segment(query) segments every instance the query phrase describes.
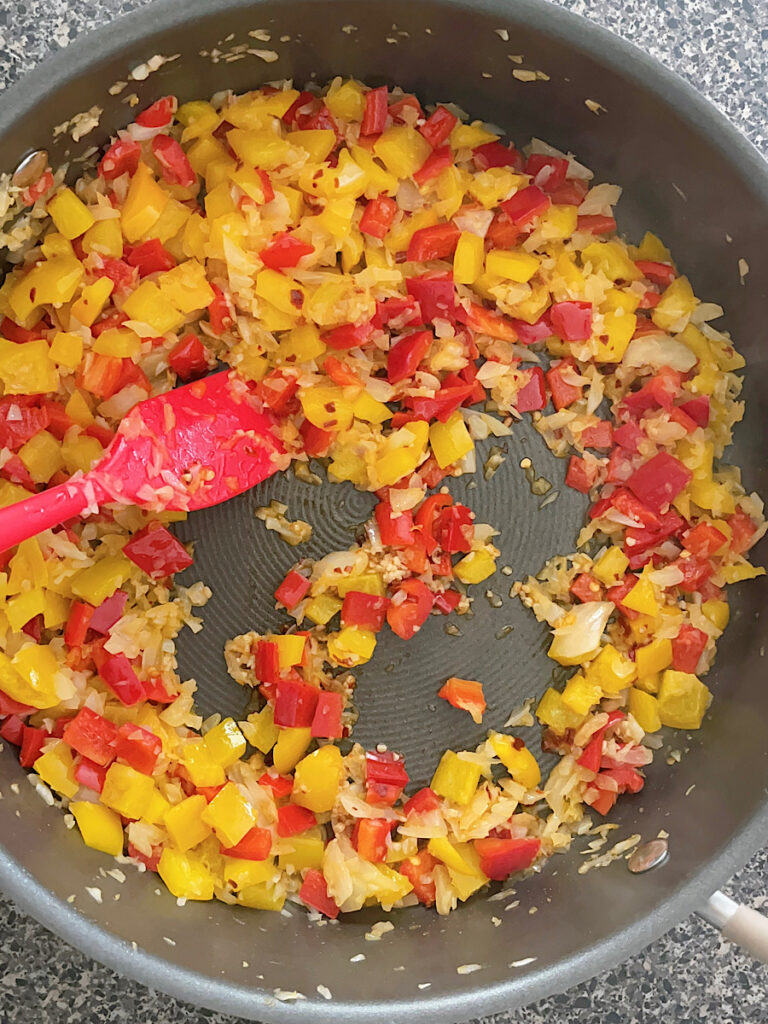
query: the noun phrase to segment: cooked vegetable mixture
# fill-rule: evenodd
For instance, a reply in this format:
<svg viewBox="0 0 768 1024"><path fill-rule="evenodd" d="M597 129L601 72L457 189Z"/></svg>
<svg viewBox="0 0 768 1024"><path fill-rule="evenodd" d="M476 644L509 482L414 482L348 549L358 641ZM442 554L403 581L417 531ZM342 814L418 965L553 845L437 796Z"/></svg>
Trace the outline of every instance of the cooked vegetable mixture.
<svg viewBox="0 0 768 1024"><path fill-rule="evenodd" d="M42 534L0 555L0 734L73 815L85 844L158 873L174 896L280 911L287 899L328 917L367 906L425 905L445 914L490 882L537 866L609 812L620 795L640 791L660 728L698 729L712 697L703 680L729 616L725 586L760 575L746 554L765 530L762 501L742 488L738 470L719 461L741 414L739 356L728 337L709 326L723 311L699 300L657 236L630 245L617 235L613 212L620 188L594 183L587 167L535 139L522 151L450 104L427 110L403 91L336 79L323 94L281 86L182 104L169 95L145 110L112 142L95 169L67 188L62 168L11 190L12 214L29 209L5 236L15 264L0 291L0 501L4 506L89 469L109 444L121 419L138 401L205 374L221 360L242 377L274 417L297 472L323 459L328 477L376 493L378 502L362 543L295 566L274 592L287 624L283 634L235 636L225 650L231 676L253 692L255 711L243 721L199 718L194 709L194 686L177 675L174 641L181 628L201 629L195 610L211 595L203 582L184 587L173 579L193 558L167 526L185 515L118 506ZM547 688L537 707L545 749L561 756L545 782L534 754L515 735L490 732L474 751L445 751L428 786L412 793L404 759L392 750L352 748L354 669L372 658L382 629L412 644L428 616L466 613L473 591L496 571L495 531L440 487L446 478L475 471L475 440L508 434L526 413L555 454L568 458L566 483L592 499L578 552L553 558L538 576L516 584L520 598L553 630L549 657L574 671L561 691ZM435 693L481 725L485 708L482 680L435 679ZM263 518L290 537L300 527L270 506Z"/></svg>

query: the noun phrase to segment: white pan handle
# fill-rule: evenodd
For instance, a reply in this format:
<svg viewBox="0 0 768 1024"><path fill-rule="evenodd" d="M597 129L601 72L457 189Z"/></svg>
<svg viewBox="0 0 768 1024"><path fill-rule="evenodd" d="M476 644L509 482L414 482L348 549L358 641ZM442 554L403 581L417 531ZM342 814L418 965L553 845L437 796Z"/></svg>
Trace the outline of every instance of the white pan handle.
<svg viewBox="0 0 768 1024"><path fill-rule="evenodd" d="M699 912L707 921L720 930L724 938L740 947L757 960L768 965L768 918L751 908L737 903L720 891L716 891L704 907L700 908Z"/></svg>

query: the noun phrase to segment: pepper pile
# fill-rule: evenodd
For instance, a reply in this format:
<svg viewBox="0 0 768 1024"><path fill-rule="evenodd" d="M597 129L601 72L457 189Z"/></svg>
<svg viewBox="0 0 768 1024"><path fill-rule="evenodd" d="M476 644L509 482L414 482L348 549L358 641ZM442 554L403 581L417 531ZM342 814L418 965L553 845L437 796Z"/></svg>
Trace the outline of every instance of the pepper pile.
<svg viewBox="0 0 768 1024"><path fill-rule="evenodd" d="M271 87L214 104L161 98L118 135L92 174L67 189L50 169L16 197L44 232L0 287L0 502L6 505L88 468L102 454L121 418L139 401L228 362L279 421L282 440L300 474L312 458L324 460L328 477L376 493L378 502L363 543L294 568L274 592L291 621L280 635L245 634L226 645L230 674L258 693L259 708L243 720L200 720L193 708L194 684L177 676L173 639L209 596L202 583L187 589L173 580L193 559L166 527L181 515L117 508L44 534L5 553L0 563L0 733L72 812L86 844L158 872L174 896L277 910L290 898L330 917L376 902L385 908L419 902L446 913L484 885L567 848L588 807L605 815L620 794L639 791L659 727L698 729L711 695L701 680L729 617L724 586L760 574L745 557L765 529L761 503L719 459L741 414L738 353L708 322L722 311L698 300L659 239L647 233L638 247L617 238L612 209L621 191L536 139L523 152L446 104L425 113L415 96L337 78L323 94ZM429 786L409 796L404 760L392 751L339 748L354 724L352 669L371 659L381 629L412 643L429 615L467 612L471 587L496 569L495 531L440 488L446 478L476 469L475 441L505 434L527 412L551 450L569 458L566 482L594 499L578 553L558 557L518 588L521 597L555 632L549 656L575 671L561 692L549 688L537 708L546 748L562 755L543 787L537 760L519 739L491 731L473 751L445 751ZM481 680L435 680L440 696L481 724L485 709Z"/></svg>

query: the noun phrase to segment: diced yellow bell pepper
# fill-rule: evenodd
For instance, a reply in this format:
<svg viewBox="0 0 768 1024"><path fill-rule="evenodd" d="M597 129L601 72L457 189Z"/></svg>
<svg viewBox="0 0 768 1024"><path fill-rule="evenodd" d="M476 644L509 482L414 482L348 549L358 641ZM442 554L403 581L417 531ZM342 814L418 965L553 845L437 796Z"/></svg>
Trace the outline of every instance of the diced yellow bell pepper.
<svg viewBox="0 0 768 1024"><path fill-rule="evenodd" d="M380 447L375 463L375 472L380 486L392 486L404 477L410 476L423 460L426 454L430 428L425 421L409 421L402 427L392 432Z"/></svg>
<svg viewBox="0 0 768 1024"><path fill-rule="evenodd" d="M488 130L480 120L476 120L468 124L458 123L454 128L450 136L449 141L453 149L475 148L498 139L499 135Z"/></svg>
<svg viewBox="0 0 768 1024"><path fill-rule="evenodd" d="M471 176L467 186L468 193L479 201L487 211L497 206L521 187L525 187L527 180L524 176L516 174L508 168L493 167L483 171L477 172Z"/></svg>
<svg viewBox="0 0 768 1024"><path fill-rule="evenodd" d="M26 644L15 653L11 660L11 666L27 685L38 697L38 701L28 701L37 707L52 707L56 702L56 677L60 671L60 665L53 650L50 645L37 644Z"/></svg>
<svg viewBox="0 0 768 1024"><path fill-rule="evenodd" d="M174 256L180 256L183 252L183 247L177 252L179 242L175 240L177 235L181 234L192 215L192 211L181 202L172 196L166 204L160 216L147 234L147 238L155 238L168 247ZM179 188L179 186L172 186L172 188Z"/></svg>
<svg viewBox="0 0 768 1024"><path fill-rule="evenodd" d="M745 562L736 564L724 566L720 569L720 574L723 580L727 584L731 584L746 581L757 578L766 574L766 570L764 567L754 566Z"/></svg>
<svg viewBox="0 0 768 1024"><path fill-rule="evenodd" d="M368 479L367 466L365 460L351 449L342 445L334 445L333 450L333 460L328 466L327 471L330 477L336 482L348 480L360 489L367 489Z"/></svg>
<svg viewBox="0 0 768 1024"><path fill-rule="evenodd" d="M355 418L371 423L380 424L391 418L393 414L391 410L384 403L377 400L364 391L353 401L353 411Z"/></svg>
<svg viewBox="0 0 768 1024"><path fill-rule="evenodd" d="M698 304L688 278L683 276L675 279L666 289L656 307L651 310L651 317L654 323L663 330L668 331L689 317ZM685 327L685 321L680 326Z"/></svg>
<svg viewBox="0 0 768 1024"><path fill-rule="evenodd" d="M487 253L485 263L486 272L493 275L520 283L527 283L539 269L540 261L538 257L526 252L498 250L494 249Z"/></svg>
<svg viewBox="0 0 768 1024"><path fill-rule="evenodd" d="M650 232L646 232L640 244L634 251L634 255L636 259L640 260L664 262L672 262L672 257L670 251L657 236Z"/></svg>
<svg viewBox="0 0 768 1024"><path fill-rule="evenodd" d="M233 782L227 782L224 787L202 811L202 820L214 830L216 836L225 848L236 846L255 824L256 818L253 808Z"/></svg>
<svg viewBox="0 0 768 1024"><path fill-rule="evenodd" d="M351 591L361 592L377 596L384 596L386 589L381 573L369 572L362 574L345 576L340 578L335 584L339 597L343 598Z"/></svg>
<svg viewBox="0 0 768 1024"><path fill-rule="evenodd" d="M645 615L654 616L658 614L660 606L655 594L654 585L649 577L647 569L644 569L634 586L622 600L622 604L631 609Z"/></svg>
<svg viewBox="0 0 768 1024"><path fill-rule="evenodd" d="M309 746L312 738L310 728L297 727L295 728L280 728L278 737L272 752L274 769L279 774L287 774L293 770Z"/></svg>
<svg viewBox="0 0 768 1024"><path fill-rule="evenodd" d="M489 880L480 867L480 858L471 843L454 842L444 837L434 837L428 841L427 849L432 856L439 860L447 867L462 874L478 878L484 882Z"/></svg>
<svg viewBox="0 0 768 1024"><path fill-rule="evenodd" d="M82 434L75 436L68 435L62 443L61 450L62 456L66 470L71 474L79 470L86 473L101 456L104 450L98 439Z"/></svg>
<svg viewBox="0 0 768 1024"><path fill-rule="evenodd" d="M528 789L535 789L541 781L541 770L535 757L522 741L512 736L498 733L492 731L489 737L493 750L514 780Z"/></svg>
<svg viewBox="0 0 768 1024"><path fill-rule="evenodd" d="M80 426L86 427L94 422L94 417L83 392L75 389L65 405L65 411L71 420Z"/></svg>
<svg viewBox="0 0 768 1024"><path fill-rule="evenodd" d="M46 590L44 596L44 605L43 609L44 625L46 629L54 629L66 622L68 618L70 609L70 602L62 595L50 590Z"/></svg>
<svg viewBox="0 0 768 1024"><path fill-rule="evenodd" d="M539 220L538 227L542 234L543 238L549 242L560 241L570 238L577 231L578 221L578 211L576 206L570 205L556 205L550 207Z"/></svg>
<svg viewBox="0 0 768 1024"><path fill-rule="evenodd" d="M368 184L368 176L363 168L358 165L351 155L348 149L344 148L339 151L337 166L318 170L315 165L309 164L299 174L299 185L307 195L331 198L335 196L358 198L365 192Z"/></svg>
<svg viewBox="0 0 768 1024"><path fill-rule="evenodd" d="M14 484L6 480L0 480L0 508L6 507L20 501L27 499L29 496L29 491L20 485Z"/></svg>
<svg viewBox="0 0 768 1024"><path fill-rule="evenodd" d="M326 105L333 116L350 121L362 120L365 104L365 95L363 87L357 81L349 79L335 89L328 92L325 98Z"/></svg>
<svg viewBox="0 0 768 1024"><path fill-rule="evenodd" d="M548 688L542 697L536 711L536 715L541 723L550 727L558 734L562 734L569 728L577 728L583 720L583 716L569 708L563 701L562 695L553 688Z"/></svg>
<svg viewBox="0 0 768 1024"><path fill-rule="evenodd" d="M27 682L16 670L9 657L0 651L0 690L16 701L41 709L55 706L59 701L58 696L50 690L44 693L32 688Z"/></svg>
<svg viewBox="0 0 768 1024"><path fill-rule="evenodd" d="M293 327L288 334L281 339L278 352L278 358L280 362L289 363L303 363L317 359L325 353L326 347L315 324L307 324L297 327Z"/></svg>
<svg viewBox="0 0 768 1024"><path fill-rule="evenodd" d="M721 631L725 629L728 624L730 616L729 607L726 600L713 600L704 601L701 606L702 613Z"/></svg>
<svg viewBox="0 0 768 1024"><path fill-rule="evenodd" d="M145 279L123 304L123 311L133 320L146 324L160 335L175 330L184 323L185 317L163 294L155 283Z"/></svg>
<svg viewBox="0 0 768 1024"><path fill-rule="evenodd" d="M581 255L583 264L590 263L595 271L600 271L611 281L621 280L628 281L640 280L642 274L635 265L622 244L616 241L595 241L586 246L582 251Z"/></svg>
<svg viewBox="0 0 768 1024"><path fill-rule="evenodd" d="M324 840L318 835L309 832L290 837L290 846L278 855L278 864L281 869L292 868L297 872L309 869L318 869L322 867L325 845Z"/></svg>
<svg viewBox="0 0 768 1024"><path fill-rule="evenodd" d="M451 750L447 750L443 755L430 783L430 787L436 794L461 806L465 806L470 803L476 792L481 776L481 769L478 764L465 758Z"/></svg>
<svg viewBox="0 0 768 1024"><path fill-rule="evenodd" d="M375 633L370 630L352 626L348 626L328 637L327 644L328 655L332 663L347 667L354 667L368 662L372 656L377 643Z"/></svg>
<svg viewBox="0 0 768 1024"><path fill-rule="evenodd" d="M80 786L74 775L74 760L71 748L61 740L44 753L34 762L33 771L52 789L61 795L70 799L78 793Z"/></svg>
<svg viewBox="0 0 768 1024"><path fill-rule="evenodd" d="M97 221L85 234L82 241L83 251L87 254L94 252L109 258L122 258L124 249L120 218L114 218Z"/></svg>
<svg viewBox="0 0 768 1024"><path fill-rule="evenodd" d="M293 155L291 142L268 130L251 130L235 128L227 132L227 141L238 157L247 165L268 171L291 162ZM206 163L210 162L210 156Z"/></svg>
<svg viewBox="0 0 768 1024"><path fill-rule="evenodd" d="M148 805L142 816L142 820L146 821L151 824L161 825L172 806L156 787L153 791Z"/></svg>
<svg viewBox="0 0 768 1024"><path fill-rule="evenodd" d="M473 184L473 177L464 169L454 165L445 169L434 181L433 185L438 197L438 202L432 204L431 208L437 216L442 217L447 220L452 218L459 209L468 190ZM492 191L488 189L486 193Z"/></svg>
<svg viewBox="0 0 768 1024"><path fill-rule="evenodd" d="M247 886L238 892L236 897L238 905L260 910L265 910L279 913L283 908L286 898L284 890L272 885L263 884Z"/></svg>
<svg viewBox="0 0 768 1024"><path fill-rule="evenodd" d="M4 387L4 395L27 394L42 394L54 392L59 388L59 373L50 356L47 342L42 339L32 340L18 345L0 338L0 379Z"/></svg>
<svg viewBox="0 0 768 1024"><path fill-rule="evenodd" d="M632 683L637 675L637 668L634 662L615 648L612 644L606 644L585 671L586 678L591 682L598 683L606 695L616 695Z"/></svg>
<svg viewBox="0 0 768 1024"><path fill-rule="evenodd" d="M207 805L205 797L201 794L197 794L184 799L179 803L170 807L165 815L163 824L175 846L181 851L185 852L200 844L212 834L212 830L203 818Z"/></svg>
<svg viewBox="0 0 768 1024"><path fill-rule="evenodd" d="M130 184L126 198L121 211L121 225L124 236L130 242L135 242L150 231L161 215L169 199L169 195L154 179L153 173L146 163L140 162Z"/></svg>
<svg viewBox="0 0 768 1024"><path fill-rule="evenodd" d="M176 113L176 120L185 127L184 142L201 134L212 132L218 125L220 121L220 116L213 106L207 101L198 100L188 102L180 106ZM193 127L198 134L186 134Z"/></svg>
<svg viewBox="0 0 768 1024"><path fill-rule="evenodd" d="M481 878L473 875L469 875L456 871L452 867L447 868L453 890L454 890L459 900L465 901L487 883L488 879L484 876Z"/></svg>
<svg viewBox="0 0 768 1024"><path fill-rule="evenodd" d="M299 761L295 768L292 801L317 813L322 813L332 810L344 773L343 759L339 748L333 745L326 745L316 750Z"/></svg>
<svg viewBox="0 0 768 1024"><path fill-rule="evenodd" d="M121 819L118 814L103 805L86 801L73 801L69 808L75 819L84 842L87 846L113 856L119 856L123 853L124 835Z"/></svg>
<svg viewBox="0 0 768 1024"><path fill-rule="evenodd" d="M214 760L226 769L236 763L245 752L247 745L245 737L232 718L226 718L206 733L203 738Z"/></svg>
<svg viewBox="0 0 768 1024"><path fill-rule="evenodd" d="M487 549L483 548L466 554L454 567L454 572L457 578L467 584L476 584L490 577L496 570L496 562Z"/></svg>
<svg viewBox="0 0 768 1024"><path fill-rule="evenodd" d="M484 239L478 235L464 230L459 238L454 256L453 269L454 281L458 284L473 284L483 271L484 257Z"/></svg>
<svg viewBox="0 0 768 1024"><path fill-rule="evenodd" d="M228 856L224 858L223 874L225 883L233 886L236 891L255 885L260 885L273 882L276 878L276 872L273 858L268 858L262 861L247 860Z"/></svg>
<svg viewBox="0 0 768 1024"><path fill-rule="evenodd" d="M629 560L619 546L611 546L605 550L594 563L590 572L602 583L608 587L620 582L629 566Z"/></svg>
<svg viewBox="0 0 768 1024"><path fill-rule="evenodd" d="M659 714L657 697L633 687L629 693L629 710L645 733L653 733L659 730L662 724Z"/></svg>
<svg viewBox="0 0 768 1024"><path fill-rule="evenodd" d="M294 634L287 635L277 635L270 638L273 643L277 646L280 671L285 671L293 666L301 663L303 657L306 644L306 637Z"/></svg>
<svg viewBox="0 0 768 1024"><path fill-rule="evenodd" d="M267 268L258 273L255 284L256 295L274 305L277 309L293 318L297 318L301 312L305 296L305 291L299 283L278 271Z"/></svg>
<svg viewBox="0 0 768 1024"><path fill-rule="evenodd" d="M71 588L74 595L91 604L98 606L126 582L131 574L133 564L124 555L112 555L104 558L85 569L81 570L72 577Z"/></svg>
<svg viewBox="0 0 768 1024"><path fill-rule="evenodd" d="M18 545L15 555L10 559L9 566L11 571L8 586L8 594L20 593L30 584L34 587L46 587L49 582L48 566L37 539L32 537Z"/></svg>
<svg viewBox="0 0 768 1024"><path fill-rule="evenodd" d="M90 327L102 312L114 288L114 282L109 278L105 276L84 287L80 296L73 304L71 308L71 316L85 326Z"/></svg>
<svg viewBox="0 0 768 1024"><path fill-rule="evenodd" d="M207 247L210 237L210 226L205 218L194 212L187 221L184 227L182 237L182 251L185 256L201 260L207 257Z"/></svg>
<svg viewBox="0 0 768 1024"><path fill-rule="evenodd" d="M48 430L41 430L27 441L18 452L18 456L25 466L36 483L47 483L55 473L64 466L60 442Z"/></svg>
<svg viewBox="0 0 768 1024"><path fill-rule="evenodd" d="M58 307L72 299L85 273L83 265L72 255L54 256L38 264L21 277L10 277L10 290L6 296L12 317L18 323L23 325L30 320L34 323L38 320L39 306L49 303Z"/></svg>
<svg viewBox="0 0 768 1024"><path fill-rule="evenodd" d="M661 671L644 675L639 674L633 685L636 688L644 692L654 695L658 694L661 683Z"/></svg>
<svg viewBox="0 0 768 1024"><path fill-rule="evenodd" d="M286 141L292 146L301 148L309 154L311 160L318 164L324 163L334 148L337 142L335 132L331 129L310 129L290 132L286 136Z"/></svg>
<svg viewBox="0 0 768 1024"><path fill-rule="evenodd" d="M94 343L92 351L96 353L111 356L115 358L130 358L138 363L141 353L141 340L135 332L127 328L110 328L101 333Z"/></svg>
<svg viewBox="0 0 768 1024"><path fill-rule="evenodd" d="M44 591L40 588L35 588L19 594L7 601L4 611L11 629L15 632L19 633L24 625L43 611L45 603Z"/></svg>
<svg viewBox="0 0 768 1024"><path fill-rule="evenodd" d="M155 787L153 779L129 766L115 762L107 770L103 789L100 798L101 802L125 817L137 820L143 817L149 807Z"/></svg>
<svg viewBox="0 0 768 1024"><path fill-rule="evenodd" d="M586 281L584 275L575 262L572 253L564 252L558 256L555 266L555 272L556 276L553 280L553 290L555 290L555 283L559 277L557 300L583 296Z"/></svg>
<svg viewBox="0 0 768 1024"><path fill-rule="evenodd" d="M324 209L315 219L316 224L330 234L337 242L346 239L351 231L352 221L356 208L354 198L347 196L340 196L339 198L328 198ZM318 318L312 311L310 315L319 323L327 322L324 317ZM313 311L322 300L315 298L311 307ZM319 291L327 286L321 285Z"/></svg>
<svg viewBox="0 0 768 1024"><path fill-rule="evenodd" d="M66 239L61 233L52 232L45 235L41 242L41 251L46 260L50 260L55 257L59 257L64 256L72 259L76 258L74 250L70 240Z"/></svg>
<svg viewBox="0 0 768 1024"><path fill-rule="evenodd" d="M214 892L214 877L201 860L174 849L166 847L162 852L158 865L158 874L173 896L179 899L196 900L212 900Z"/></svg>
<svg viewBox="0 0 768 1024"><path fill-rule="evenodd" d="M65 188L60 191L48 201L46 208L60 234L66 239L71 240L85 233L95 222L94 218L86 206L71 189Z"/></svg>
<svg viewBox="0 0 768 1024"><path fill-rule="evenodd" d="M319 595L308 602L304 609L304 616L317 625L325 625L341 610L343 602L330 594L325 593Z"/></svg>
<svg viewBox="0 0 768 1024"><path fill-rule="evenodd" d="M187 156L194 171L203 177L209 164L218 160L225 160L229 157L227 151L222 143L209 135L202 135L187 149Z"/></svg>
<svg viewBox="0 0 768 1024"><path fill-rule="evenodd" d="M205 213L209 222L214 222L237 212L238 207L233 197L231 184L228 178L228 174L233 165L231 161L223 162L220 176L224 179L207 193L205 199ZM208 164L208 170L219 166L215 164Z"/></svg>
<svg viewBox="0 0 768 1024"><path fill-rule="evenodd" d="M658 711L662 724L673 728L691 730L699 728L711 698L711 694L707 687L695 675L668 669L663 674L658 697Z"/></svg>
<svg viewBox="0 0 768 1024"><path fill-rule="evenodd" d="M575 673L567 682L562 694L562 702L572 711L583 716L595 705L599 702L603 695L603 690L599 681L593 678L587 678L581 673Z"/></svg>
<svg viewBox="0 0 768 1024"><path fill-rule="evenodd" d="M438 221L438 215L433 205L424 210L415 212L410 218L404 218L395 221L393 226L385 237L384 243L389 252L397 253L406 251L412 237L416 231L426 227L434 226Z"/></svg>
<svg viewBox="0 0 768 1024"><path fill-rule="evenodd" d="M182 755L183 764L192 783L199 788L223 785L226 780L224 769L214 758L204 740L200 738L186 743L183 748Z"/></svg>
<svg viewBox="0 0 768 1024"><path fill-rule="evenodd" d="M458 461L474 449L474 443L470 435L460 411L456 410L446 422L433 422L429 428L429 438L431 447L436 460L442 470Z"/></svg>
<svg viewBox="0 0 768 1024"><path fill-rule="evenodd" d="M50 346L49 355L54 362L68 369L76 369L82 360L83 350L83 340L80 334L74 333L57 332Z"/></svg>
<svg viewBox="0 0 768 1024"><path fill-rule="evenodd" d="M410 178L424 163L433 150L424 137L414 128L408 125L395 125L384 131L375 142L373 149L374 154L380 158L389 172L400 179Z"/></svg>
<svg viewBox="0 0 768 1024"><path fill-rule="evenodd" d="M627 312L622 313L608 312L603 316L604 328L597 341L597 350L594 358L596 362L605 363L620 362L636 329L637 319L636 314Z"/></svg>
<svg viewBox="0 0 768 1024"><path fill-rule="evenodd" d="M606 292L600 305L600 311L604 313L610 311L626 313L634 313L639 305L640 298L635 292L627 291L616 288L611 288Z"/></svg>
<svg viewBox="0 0 768 1024"><path fill-rule="evenodd" d="M244 734L249 742L264 754L268 753L274 747L280 733L279 728L274 725L274 715L272 706L267 704L261 711L249 715L247 721L242 724Z"/></svg>
<svg viewBox="0 0 768 1024"><path fill-rule="evenodd" d="M635 651L635 663L639 679L660 672L672 665L672 645L670 640L666 638L658 638L641 647L637 647Z"/></svg>
<svg viewBox="0 0 768 1024"><path fill-rule="evenodd" d="M183 313L187 314L197 310L206 308L214 299L214 293L206 277L205 268L196 260L189 260L160 275L158 282L162 295L174 306Z"/></svg>
<svg viewBox="0 0 768 1024"><path fill-rule="evenodd" d="M377 163L370 152L361 146L351 146L351 153L356 163L361 166L368 176L369 186L366 193L370 199L382 194L393 195L397 192L399 183L397 177L386 170Z"/></svg>

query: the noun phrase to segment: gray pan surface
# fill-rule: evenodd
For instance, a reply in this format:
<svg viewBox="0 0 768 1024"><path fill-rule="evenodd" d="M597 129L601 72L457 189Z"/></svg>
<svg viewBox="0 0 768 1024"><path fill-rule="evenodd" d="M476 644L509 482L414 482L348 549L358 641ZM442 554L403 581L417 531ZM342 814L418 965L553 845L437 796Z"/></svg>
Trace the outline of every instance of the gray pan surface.
<svg viewBox="0 0 768 1024"><path fill-rule="evenodd" d="M662 869L633 878L622 863L579 877L577 855L557 859L519 890L520 907L491 921L501 906L479 897L446 920L416 909L392 914L397 929L377 945L363 936L383 914L370 911L318 930L298 911L291 917L247 913L215 904L189 904L181 910L151 879L132 872L121 887L99 874L105 858L88 850L26 784L0 802L0 883L20 904L69 941L119 970L190 1001L261 1020L456 1020L520 1004L565 987L629 955L683 917L754 852L768 834L768 743L762 726L765 581L759 581L734 594L731 623L710 678L717 702L702 731L671 742L688 750L680 766L669 772L660 757L641 796L625 801L616 816L624 835L670 831L673 855ZM648 228L664 236L698 293L726 307L726 322L748 360L747 413L733 452L750 488L766 491L763 319L768 271L763 253L768 221L768 173L759 155L689 87L626 42L544 3L360 2L160 2L58 53L2 99L0 118L4 168L49 141L51 127L95 103L105 108L100 127L71 150L101 143L129 117L121 98L108 96L107 87L155 53L182 56L131 87L144 105L168 91L190 100L229 86L240 91L280 77L324 81L338 73L405 86L427 103L449 99L502 127L521 145L533 134L575 153L603 179L623 185L619 229L635 240ZM471 619L457 620L462 637L445 634L445 620L432 618L412 644L388 637L360 676L358 741L387 744L404 751L413 781L426 781L442 749L473 746L484 733L435 699L437 685L450 674L483 678L490 705L485 726L498 727L521 699L541 692L552 676L545 629L507 595L511 578L498 573L486 586L503 600L497 609L479 592ZM373 501L345 486L313 487L288 477L273 480L222 507L193 515L178 531L197 545L194 569L214 590L202 634L180 642L181 672L198 680L202 712L241 713L245 695L225 674L223 640L243 630L280 627L269 594L297 555L254 519L253 508L275 498L315 527L312 542L297 553L315 555L350 544ZM507 460L491 482L455 480L451 489L500 530L501 560L518 577L537 570L551 554L572 550L586 505L581 496L562 487L564 468L525 423L506 441ZM278 52L278 60L213 61L199 52L246 43ZM525 455L561 495L542 511L518 463ZM524 67L546 71L549 80L527 85L513 79L508 54L524 54ZM3 751L3 778L24 781L9 749ZM274 990L302 992L306 1000L275 1001ZM94 884L105 892L101 906L83 895ZM248 40L252 29L269 29L271 43ZM598 119L583 102L596 99L608 109ZM738 280L739 257L751 267L746 287ZM63 158L67 140L50 149L55 162ZM480 963L477 973L457 974L457 966ZM318 996L317 984L330 988L332 1002Z"/></svg>

